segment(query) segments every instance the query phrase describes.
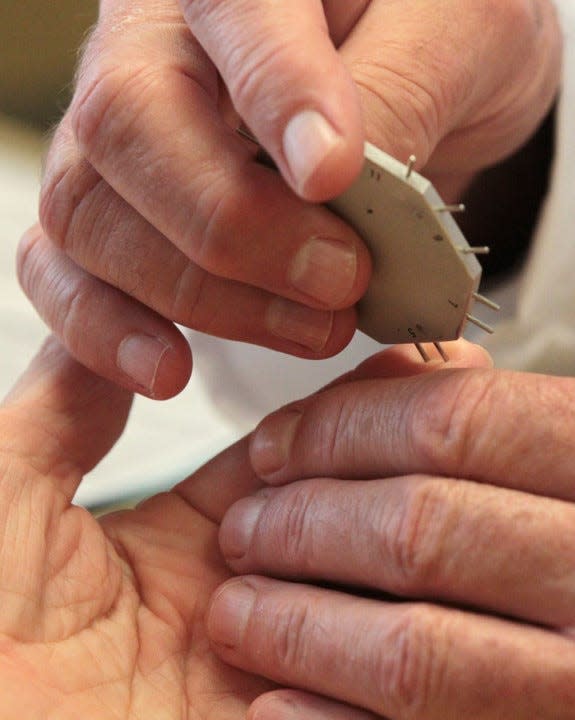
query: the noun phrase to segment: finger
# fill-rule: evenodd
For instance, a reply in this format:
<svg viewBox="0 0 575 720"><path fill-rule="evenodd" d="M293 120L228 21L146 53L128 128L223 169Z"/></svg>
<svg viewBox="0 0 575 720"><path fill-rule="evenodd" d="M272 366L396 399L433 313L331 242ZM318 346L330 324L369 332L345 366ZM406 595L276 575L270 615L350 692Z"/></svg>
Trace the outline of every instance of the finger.
<svg viewBox="0 0 575 720"><path fill-rule="evenodd" d="M158 2L138 2L146 22L129 21L120 35L112 32L104 37L106 27L122 10L122 5L102 22L102 28L89 45L69 118L81 153L119 195L198 266L215 275L273 289L280 295L289 291L316 307L351 307L362 294L368 282L370 257L359 237L344 222L324 208L309 205L295 197L277 173L256 163L253 154L224 122L218 111L218 77L197 43L181 22L168 27L153 21ZM49 220L63 203L58 197L62 171L54 167L45 184L42 221L51 237L57 230ZM140 52L144 42L148 52Z"/></svg>
<svg viewBox="0 0 575 720"><path fill-rule="evenodd" d="M176 491L182 494L188 503L197 508L205 516L219 524L227 510L237 501L256 492L264 487L264 483L254 472L248 452L250 437L245 437L216 457L176 487ZM397 371L408 375L440 367L435 363L424 365L416 352L405 346L396 346L374 356L358 366L359 378L366 377L387 377ZM452 363L487 365L491 362L487 353L477 346L461 340L455 343L447 344Z"/></svg>
<svg viewBox="0 0 575 720"><path fill-rule="evenodd" d="M368 139L403 162L413 153L441 190L455 187L445 180L451 175L469 178L470 174L509 155L529 137L546 114L558 89L561 61L561 37L552 3L535 3L525 0L488 4L464 0L428 0L414 5L384 1L371 3L339 50L360 90ZM492 32L477 31L488 24Z"/></svg>
<svg viewBox="0 0 575 720"><path fill-rule="evenodd" d="M377 720L377 716L359 709L307 693L291 690L277 690L260 696L251 704L247 720ZM383 720L380 716L378 720Z"/></svg>
<svg viewBox="0 0 575 720"><path fill-rule="evenodd" d="M211 275L193 262L113 190L81 155L75 143L68 115L58 128L51 147L41 203L42 224L49 237L83 268L139 299L168 318L185 325L219 334L210 324L217 302L210 308L209 318L194 316L195 298ZM299 245L279 227L274 227L275 220L285 208L275 207L262 195L257 222L268 223L265 233L258 238L242 238L248 218L238 216L236 224L226 228L228 249L221 247L212 263L203 261L216 275L245 283L317 309L351 305L356 298L353 286L358 266L356 249L335 240L323 239L315 235L314 219L328 212L304 206L292 197L284 199L308 226ZM238 208L247 207L242 186L233 189ZM219 287L236 287L214 279L207 284ZM318 313L310 312L309 324L313 328ZM343 290L338 289L338 269L342 274ZM270 243L270 230L273 226L273 238Z"/></svg>
<svg viewBox="0 0 575 720"><path fill-rule="evenodd" d="M488 352L480 346L461 338L455 341L441 343L443 354L448 358L446 362L433 344L426 344L422 346L430 359L426 362L422 362L422 357L415 345L408 344L392 346L367 358L359 364L356 368L333 381L326 388L334 387L354 381L381 378L391 378L406 377L453 368L493 368L493 362Z"/></svg>
<svg viewBox="0 0 575 720"><path fill-rule="evenodd" d="M212 459L192 475L174 487L174 492L183 498L188 505L194 508L202 515L219 525L225 513L234 503L242 498L255 492L263 487L263 483L255 474L249 461L248 446L248 438L243 438Z"/></svg>
<svg viewBox="0 0 575 720"><path fill-rule="evenodd" d="M124 295L73 264L39 232L23 238L18 258L20 283L40 313L75 357L95 371L132 390L157 398L168 398L180 391L188 381L191 368L189 347L180 334L164 317L192 328L230 339L250 342L302 357L315 359L329 356L342 349L352 337L355 327L355 311L351 309L334 313L312 309L256 289L209 275L183 258L179 266L150 263L151 255L135 247L131 260L125 263L118 257L118 266L133 265L127 272L133 283L130 295ZM115 258L111 254L105 262L113 267ZM154 290L147 294L146 276ZM141 344L135 336L144 338ZM150 344L155 337L157 345Z"/></svg>
<svg viewBox="0 0 575 720"><path fill-rule="evenodd" d="M289 3L278 3L271 0L242 0L211 2L182 0L181 4L190 27L220 71L237 110L275 160L285 178L299 195L313 201L323 201L343 191L360 171L363 158L363 140L361 116L356 88L330 38L321 0L293 0Z"/></svg>
<svg viewBox="0 0 575 720"><path fill-rule="evenodd" d="M575 511L569 503L462 481L412 476L378 481L307 480L278 489L269 489L235 503L224 517L220 531L220 546L233 571L240 574L252 573L323 581L384 591L397 596L444 601L557 627L575 624L575 590L572 579L575 568L575 546L570 529L575 525Z"/></svg>
<svg viewBox="0 0 575 720"><path fill-rule="evenodd" d="M370 4L371 0L349 0L344 5L338 0L323 0L323 6L331 37L336 47L339 47L348 36Z"/></svg>
<svg viewBox="0 0 575 720"><path fill-rule="evenodd" d="M45 229L75 263L91 274L113 285L167 319L187 327L230 339L250 342L295 355L314 358L330 356L344 348L354 334L356 323L355 312L348 309L335 315L331 312L288 301L249 285L212 275L191 261L111 189L87 162L78 158L64 123L59 129L51 152L64 158L68 169L58 181L50 181L53 190L43 215ZM287 295L309 303L309 297L293 291L285 284L279 289ZM238 273L251 280L250 258L244 257L245 270ZM142 333L150 335L150 328L140 327ZM275 283L266 281L259 284L272 287ZM275 273L269 263L270 278ZM41 303L43 299L36 294L36 301Z"/></svg>
<svg viewBox="0 0 575 720"><path fill-rule="evenodd" d="M45 241L41 229L36 226L25 235L19 247L18 268L21 285L48 325L62 341L70 353L82 364L127 389L160 399L177 394L187 384L191 371L192 361L189 347L185 339L175 327L145 307L87 273L74 264L60 251Z"/></svg>
<svg viewBox="0 0 575 720"><path fill-rule="evenodd" d="M51 337L44 345L1 406L0 413L0 455L18 458L44 476L54 475L59 483L58 488L71 498L82 475L92 469L114 444L124 428L132 400L131 394L95 375L74 361L55 338Z"/></svg>
<svg viewBox="0 0 575 720"><path fill-rule="evenodd" d="M182 494L188 503L199 509L201 513L219 524L227 510L237 501L260 490L265 484L255 473L249 456L250 438L247 436L214 458L198 471L177 486L176 490ZM396 346L376 355L358 366L358 379L362 379L364 372L366 377L386 377L398 372L408 375L440 367L434 363L424 366L418 354L406 346ZM489 365L491 361L486 353L479 347L462 340L450 345L449 352L454 363L473 363Z"/></svg>
<svg viewBox="0 0 575 720"><path fill-rule="evenodd" d="M423 717L429 720L470 717L486 720L512 716L515 720L569 718L574 702L575 647L567 638L534 627L515 625L507 621L424 604L390 604L262 578L251 577L229 581L216 592L209 611L207 627L216 651L226 662L284 684L328 696L375 713L398 719Z"/></svg>
<svg viewBox="0 0 575 720"><path fill-rule="evenodd" d="M281 484L304 477L325 476L371 478L421 473L468 479L569 500L575 497L573 482L573 413L570 400L573 389L573 379L479 369L449 370L406 378L362 381L327 390L268 417L253 434L250 451L255 471L270 484Z"/></svg>

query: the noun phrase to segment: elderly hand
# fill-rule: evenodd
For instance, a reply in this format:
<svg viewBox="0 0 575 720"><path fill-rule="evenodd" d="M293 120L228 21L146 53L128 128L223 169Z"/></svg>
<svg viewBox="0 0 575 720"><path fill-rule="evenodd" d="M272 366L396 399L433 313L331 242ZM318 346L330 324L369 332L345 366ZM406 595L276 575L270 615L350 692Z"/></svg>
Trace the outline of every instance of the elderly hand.
<svg viewBox="0 0 575 720"><path fill-rule="evenodd" d="M25 236L18 263L22 285L39 311L73 356L90 368L129 389L162 399L176 393L188 381L192 357L174 322L220 336L248 341L306 357L326 357L343 348L355 329L354 303L367 288L370 257L353 231L324 208L304 201L323 201L347 187L361 167L363 136L404 161L413 153L447 198L455 198L475 172L513 152L534 131L555 96L559 76L560 38L552 3L547 0L420 0L416 2L292 0L288 3L257 0L166 0L101 0L100 19L85 48L73 101L57 131L48 157L41 202L42 232ZM276 161L283 177L255 162L253 149L233 132L241 116Z"/></svg>
<svg viewBox="0 0 575 720"><path fill-rule="evenodd" d="M139 718L178 720L184 718L242 720L251 700L270 686L262 680L224 665L211 651L205 629L205 612L210 592L229 576L217 546L217 514L209 515L198 496L195 507L188 502L185 483L175 492L158 495L133 511L116 513L98 520L70 502L82 476L109 450L124 426L132 396L80 366L53 339L47 343L0 410L0 717L4 720L135 720ZM254 488L235 483L233 499Z"/></svg>
<svg viewBox="0 0 575 720"><path fill-rule="evenodd" d="M572 720L575 704L575 424L573 379L493 371L478 356L475 369L428 372L418 364L411 368L405 347L374 357L343 382L266 418L251 439L252 466L270 487L234 505L225 516L220 533L220 546L234 572L258 574L231 580L215 593L207 627L219 656L239 668L261 674L300 691L276 692L256 700L254 717L326 720L333 717L364 718L366 712L394 720L496 720ZM326 701L324 696L352 705L358 713ZM323 582L324 588L300 583L305 580Z"/></svg>

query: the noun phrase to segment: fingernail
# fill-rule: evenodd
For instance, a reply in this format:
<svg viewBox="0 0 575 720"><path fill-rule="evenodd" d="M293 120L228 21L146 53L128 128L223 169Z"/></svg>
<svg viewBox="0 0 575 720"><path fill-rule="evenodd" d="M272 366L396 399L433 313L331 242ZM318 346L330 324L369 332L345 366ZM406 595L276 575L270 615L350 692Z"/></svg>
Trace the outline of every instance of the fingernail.
<svg viewBox="0 0 575 720"><path fill-rule="evenodd" d="M297 190L302 195L309 180L337 145L342 141L341 137L323 115L313 110L305 110L291 118L284 131L283 140L283 151Z"/></svg>
<svg viewBox="0 0 575 720"><path fill-rule="evenodd" d="M250 441L250 459L254 470L259 477L263 478L278 471L286 465L289 459L294 439L302 414L296 411L281 411L265 419L255 431Z"/></svg>
<svg viewBox="0 0 575 720"><path fill-rule="evenodd" d="M118 348L116 361L118 368L143 389L152 395L159 365L164 355L171 348L168 344L156 337L144 334L132 334L124 338Z"/></svg>
<svg viewBox="0 0 575 720"><path fill-rule="evenodd" d="M256 705L255 709L251 710L251 720L268 720L273 717L273 720L300 720L309 716L309 706L296 702L290 698L274 696L267 696Z"/></svg>
<svg viewBox="0 0 575 720"><path fill-rule="evenodd" d="M273 299L268 307L266 318L266 324L268 329L272 334L296 343L315 352L320 352L325 346L331 334L333 323L333 313L329 311L316 310L279 297Z"/></svg>
<svg viewBox="0 0 575 720"><path fill-rule="evenodd" d="M234 648L241 644L244 632L255 604L256 592L242 580L236 580L226 584L217 592L212 600L208 615L206 626L207 632L211 640L220 645L230 648Z"/></svg>
<svg viewBox="0 0 575 720"><path fill-rule="evenodd" d="M220 548L225 558L238 559L243 557L249 549L253 535L262 511L266 503L266 498L259 495L244 498L234 504L225 515L220 527L219 538Z"/></svg>
<svg viewBox="0 0 575 720"><path fill-rule="evenodd" d="M355 247L336 240L317 238L312 238L300 249L294 258L289 273L289 280L294 288L330 306L335 306L344 302L350 294L355 281L357 270L357 257Z"/></svg>

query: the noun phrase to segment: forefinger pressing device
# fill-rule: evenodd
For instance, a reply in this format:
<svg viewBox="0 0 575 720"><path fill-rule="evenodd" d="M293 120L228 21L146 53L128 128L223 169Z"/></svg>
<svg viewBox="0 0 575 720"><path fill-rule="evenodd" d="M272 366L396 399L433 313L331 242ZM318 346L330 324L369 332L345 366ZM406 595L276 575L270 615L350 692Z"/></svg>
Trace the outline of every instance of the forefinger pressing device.
<svg viewBox="0 0 575 720"><path fill-rule="evenodd" d="M493 328L470 312L477 302L497 312L500 306L478 293L482 270L477 256L489 253L489 247L470 247L453 217L453 213L465 211L463 205L446 205L430 182L414 170L416 158L411 156L405 165L367 142L364 150L365 162L360 175L346 191L328 203L328 207L354 227L369 248L372 257L373 271L368 289L358 305L360 330L383 344L414 343L425 362L431 360L423 344L432 342L442 358L449 360L441 342L459 338L469 322L492 334ZM275 167L270 157L260 148L259 159L264 163ZM253 142L258 142L243 126L237 132Z"/></svg>

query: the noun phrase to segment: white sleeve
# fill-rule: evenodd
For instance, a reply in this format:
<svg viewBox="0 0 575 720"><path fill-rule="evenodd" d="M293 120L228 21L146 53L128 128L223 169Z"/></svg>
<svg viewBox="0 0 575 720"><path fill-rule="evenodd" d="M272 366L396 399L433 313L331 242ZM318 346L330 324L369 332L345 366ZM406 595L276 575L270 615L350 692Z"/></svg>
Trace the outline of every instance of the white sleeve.
<svg viewBox="0 0 575 720"><path fill-rule="evenodd" d="M562 88L557 117L555 156L552 171L550 188L533 241L532 247L518 284L516 302L513 314L498 326L496 334L485 343L493 354L498 365L502 367L565 375L575 375L575 3L571 0L556 0L564 32L564 64Z"/></svg>

